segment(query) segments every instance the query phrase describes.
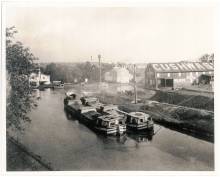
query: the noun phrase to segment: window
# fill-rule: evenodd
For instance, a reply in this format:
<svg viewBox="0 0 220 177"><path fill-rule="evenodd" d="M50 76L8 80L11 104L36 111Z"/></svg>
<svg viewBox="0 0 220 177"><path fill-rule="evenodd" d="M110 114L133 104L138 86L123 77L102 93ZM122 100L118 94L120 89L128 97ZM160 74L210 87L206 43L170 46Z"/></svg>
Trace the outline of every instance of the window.
<svg viewBox="0 0 220 177"><path fill-rule="evenodd" d="M179 77L181 77L181 73L178 73Z"/></svg>
<svg viewBox="0 0 220 177"><path fill-rule="evenodd" d="M110 127L114 127L115 125L112 121L109 125Z"/></svg>
<svg viewBox="0 0 220 177"><path fill-rule="evenodd" d="M168 73L168 77L170 77L170 73Z"/></svg>

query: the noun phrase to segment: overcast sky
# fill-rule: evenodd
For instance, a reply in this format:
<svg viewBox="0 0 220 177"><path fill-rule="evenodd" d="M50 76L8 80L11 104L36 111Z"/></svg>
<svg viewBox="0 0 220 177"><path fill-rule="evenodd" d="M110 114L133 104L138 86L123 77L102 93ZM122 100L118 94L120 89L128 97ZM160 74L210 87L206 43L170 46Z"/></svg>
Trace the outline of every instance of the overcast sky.
<svg viewBox="0 0 220 177"><path fill-rule="evenodd" d="M214 52L214 9L210 7L147 7L124 7L122 8L116 7L25 7L6 7L6 22L8 27L15 25L19 33L15 37L27 46L30 47L35 56L39 57L41 62L73 62L90 60L93 55L93 61L97 61L97 55L101 54L104 61L141 62L170 62L188 59L195 59L205 53L210 53Z"/></svg>

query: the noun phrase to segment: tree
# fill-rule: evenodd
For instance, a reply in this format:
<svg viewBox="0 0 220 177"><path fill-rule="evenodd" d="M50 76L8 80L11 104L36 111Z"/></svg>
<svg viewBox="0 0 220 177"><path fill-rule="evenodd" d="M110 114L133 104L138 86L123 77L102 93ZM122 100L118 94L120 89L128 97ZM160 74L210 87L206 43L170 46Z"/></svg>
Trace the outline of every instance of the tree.
<svg viewBox="0 0 220 177"><path fill-rule="evenodd" d="M209 56L209 54L205 54L199 58L199 61L202 62L209 62L214 63L214 53L210 54Z"/></svg>
<svg viewBox="0 0 220 177"><path fill-rule="evenodd" d="M29 84L29 76L35 67L33 61L37 59L30 51L30 49L23 46L22 42L14 42L14 34L17 32L14 26L10 28L6 28L6 59L7 79L8 87L6 111L6 120L7 128L11 127L20 130L24 130L23 123L32 121L27 115L27 112L31 110L34 105L34 101Z"/></svg>

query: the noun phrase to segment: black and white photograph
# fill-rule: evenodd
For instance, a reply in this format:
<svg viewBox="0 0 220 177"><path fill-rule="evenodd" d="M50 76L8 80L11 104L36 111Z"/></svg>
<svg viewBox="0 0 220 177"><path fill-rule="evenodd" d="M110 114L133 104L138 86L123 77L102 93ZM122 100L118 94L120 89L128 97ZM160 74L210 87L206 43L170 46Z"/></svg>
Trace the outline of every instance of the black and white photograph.
<svg viewBox="0 0 220 177"><path fill-rule="evenodd" d="M56 1L42 2L5 1L1 3L2 9L1 26L2 34L1 89L2 121L5 150L5 173L16 172L82 171L80 172L119 171L144 171L146 175L148 171L183 171L212 172L216 170L215 158L217 149L215 148L216 132L214 107L214 94L216 83L215 72L218 68L215 62L216 58L216 4L212 2L187 4L169 3L154 4L148 3L144 5L137 4L109 3L81 3Z"/></svg>

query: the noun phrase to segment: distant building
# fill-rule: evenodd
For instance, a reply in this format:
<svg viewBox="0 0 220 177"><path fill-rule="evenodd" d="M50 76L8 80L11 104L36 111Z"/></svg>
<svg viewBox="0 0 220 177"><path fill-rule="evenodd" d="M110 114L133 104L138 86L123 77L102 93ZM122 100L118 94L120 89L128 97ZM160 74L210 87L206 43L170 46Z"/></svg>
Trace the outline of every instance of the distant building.
<svg viewBox="0 0 220 177"><path fill-rule="evenodd" d="M209 82L213 79L214 75L214 67L213 63L203 62L190 62L182 63L184 62L180 62L178 63L151 63L147 65L145 72L145 87L148 88L157 89L169 87L172 88L185 87L199 82L199 79L203 77L200 76L206 76L207 82Z"/></svg>
<svg viewBox="0 0 220 177"><path fill-rule="evenodd" d="M50 75L46 75L41 73L40 69L39 68L37 73L34 73L34 72L30 74L29 81L30 85L34 87L38 87L39 85L43 84L47 85L51 83L50 80Z"/></svg>
<svg viewBox="0 0 220 177"><path fill-rule="evenodd" d="M104 76L105 81L109 82L122 83L129 83L129 82L133 77L126 68L120 67L115 67L110 71L105 73Z"/></svg>

